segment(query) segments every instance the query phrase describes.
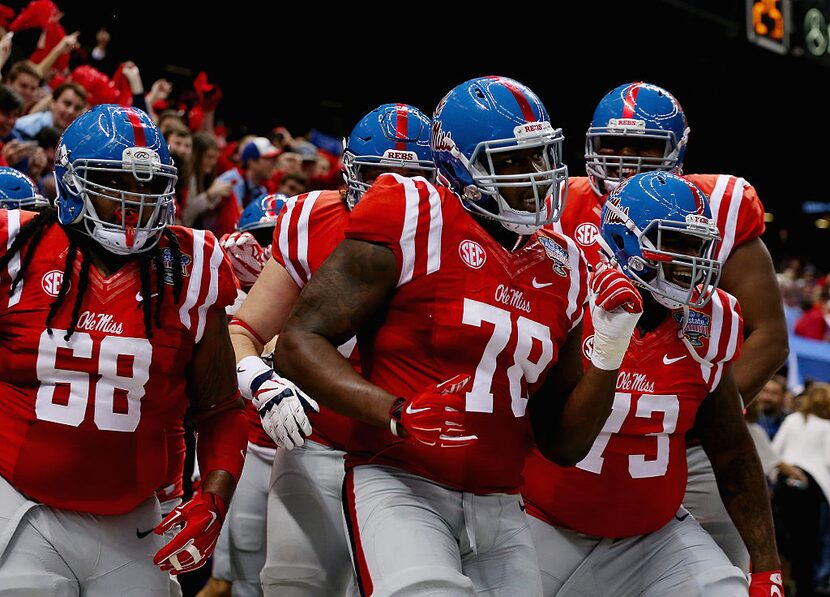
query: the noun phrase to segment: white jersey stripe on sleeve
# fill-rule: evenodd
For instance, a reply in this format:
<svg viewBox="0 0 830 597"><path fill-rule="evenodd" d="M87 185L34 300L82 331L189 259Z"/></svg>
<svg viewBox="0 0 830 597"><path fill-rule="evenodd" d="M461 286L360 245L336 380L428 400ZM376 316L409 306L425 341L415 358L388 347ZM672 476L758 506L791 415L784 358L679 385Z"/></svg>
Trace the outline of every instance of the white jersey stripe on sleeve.
<svg viewBox="0 0 830 597"><path fill-rule="evenodd" d="M419 192L413 180L395 174L394 177L403 185L405 192L405 213L403 227L399 243L401 250L402 259L401 270L397 286L399 287L409 282L413 279L415 263L415 241L419 212Z"/></svg>
<svg viewBox="0 0 830 597"><path fill-rule="evenodd" d="M197 324L195 336L195 342L198 343L201 339L203 335L206 323L206 315L207 311L216 301L218 297L219 285L218 276L219 268L223 259L223 254L218 242L214 241L212 251L209 262L209 278L208 282L209 286L207 295L197 311Z"/></svg>
<svg viewBox="0 0 830 597"><path fill-rule="evenodd" d="M723 323L723 306L717 291L712 297L711 304L712 306L709 338L708 341L708 349L704 358L707 362L712 363L717 355L719 346L719 340L721 336ZM701 364L701 369L704 381L709 382L713 369Z"/></svg>
<svg viewBox="0 0 830 597"><path fill-rule="evenodd" d="M709 197L709 201L713 219L717 224L721 205L721 201L729 181L730 175L719 175L712 191Z"/></svg>
<svg viewBox="0 0 830 597"><path fill-rule="evenodd" d="M739 324L736 313L736 298L728 294L728 303L725 308L724 318L729 320L730 324L730 329L724 352L717 365L715 375L710 385L710 391L714 391L720 382L724 370L727 362L731 361L734 356L737 349ZM712 341L717 340L717 345L722 345L725 339L721 338L716 338L713 334Z"/></svg>
<svg viewBox="0 0 830 597"><path fill-rule="evenodd" d="M180 319L183 325L188 329L192 329L192 324L190 311L196 303L201 292L202 276L204 264L204 242L205 230L193 230L193 266L187 288L187 293L186 298L179 310Z"/></svg>
<svg viewBox="0 0 830 597"><path fill-rule="evenodd" d="M722 239L718 253L718 259L722 264L726 261L734 247L738 217L741 203L743 198L743 194L745 183L744 178L738 178L734 184L728 207L725 229L721 231Z"/></svg>
<svg viewBox="0 0 830 597"><path fill-rule="evenodd" d="M304 200L297 227L297 260L299 264L305 272L307 280L311 278L311 273L308 259L309 237L309 221L312 209L317 199L322 191L315 191L308 194Z"/></svg>
<svg viewBox="0 0 830 597"><path fill-rule="evenodd" d="M712 381L709 386L709 391L712 392L716 389L720 382L722 377L725 366L723 362L717 364L713 367L714 371L714 375Z"/></svg>
<svg viewBox="0 0 830 597"><path fill-rule="evenodd" d="M730 334L723 361L731 361L735 354L737 349L739 324L736 312L736 306L737 300L733 295L728 295L728 310L729 318L731 322L731 327Z"/></svg>
<svg viewBox="0 0 830 597"><path fill-rule="evenodd" d="M20 229L20 211L16 209L7 211L8 225L7 229L8 233L7 245L6 250L8 251L13 243ZM20 258L19 252L11 258L7 266L7 270L11 280L13 280L19 271L21 262ZM8 308L16 305L20 300L22 292L23 283L22 279L14 291L9 297Z"/></svg>
<svg viewBox="0 0 830 597"><path fill-rule="evenodd" d="M566 312L566 316L572 323L572 327L581 320L582 306L577 302L581 292L580 275L580 250L572 240L566 236L562 236L567 243L570 272L570 281L568 295L568 306ZM574 321L574 316L578 308L578 318Z"/></svg>
<svg viewBox="0 0 830 597"><path fill-rule="evenodd" d="M430 218L428 242L428 256L426 274L430 274L439 270L441 265L441 253L443 221L440 196L436 188L426 180L419 177L419 181L422 179L429 192L429 196L430 210L429 214Z"/></svg>
<svg viewBox="0 0 830 597"><path fill-rule="evenodd" d="M289 230L291 226L292 214L297 202L298 196L294 196L289 199L284 207L284 212L282 216L281 227L279 233L279 250L283 258L283 262L286 270L299 288L304 288L304 282L297 272L290 258L289 245Z"/></svg>

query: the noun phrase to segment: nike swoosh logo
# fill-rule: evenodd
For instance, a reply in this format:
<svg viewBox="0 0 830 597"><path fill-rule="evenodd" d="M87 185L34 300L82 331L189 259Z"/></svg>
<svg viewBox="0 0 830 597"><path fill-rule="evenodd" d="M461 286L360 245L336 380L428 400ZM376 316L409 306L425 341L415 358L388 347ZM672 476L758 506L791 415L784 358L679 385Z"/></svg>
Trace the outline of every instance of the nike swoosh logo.
<svg viewBox="0 0 830 597"><path fill-rule="evenodd" d="M667 354L666 353L663 357L663 363L666 365L670 365L681 360L686 358L687 354L679 357L673 358L669 358Z"/></svg>
<svg viewBox="0 0 830 597"><path fill-rule="evenodd" d="M407 406L406 413L409 414L416 414L430 409L427 408L413 409L411 404Z"/></svg>
<svg viewBox="0 0 830 597"><path fill-rule="evenodd" d="M154 529L150 529L146 531L140 531L137 527L136 532L136 534L137 538L142 539L152 533Z"/></svg>
<svg viewBox="0 0 830 597"><path fill-rule="evenodd" d="M143 297L140 291L136 295L136 301L139 302L143 302ZM153 298L158 296L158 293L152 293L149 297Z"/></svg>
<svg viewBox="0 0 830 597"><path fill-rule="evenodd" d="M554 282L543 283L537 282L535 276L532 280L532 286L535 288L539 289L547 287L552 285L553 283Z"/></svg>
<svg viewBox="0 0 830 597"><path fill-rule="evenodd" d="M682 516L683 517L675 515L675 519L679 521L683 521L690 516L690 515L689 511Z"/></svg>
<svg viewBox="0 0 830 597"><path fill-rule="evenodd" d="M245 368L237 367L236 371L238 372L236 373L241 373L247 370L243 369Z"/></svg>

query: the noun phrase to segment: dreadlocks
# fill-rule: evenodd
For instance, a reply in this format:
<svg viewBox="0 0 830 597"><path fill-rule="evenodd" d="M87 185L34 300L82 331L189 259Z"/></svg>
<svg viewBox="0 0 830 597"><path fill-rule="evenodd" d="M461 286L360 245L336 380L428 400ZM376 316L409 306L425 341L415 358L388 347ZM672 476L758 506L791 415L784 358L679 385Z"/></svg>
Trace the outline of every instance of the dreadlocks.
<svg viewBox="0 0 830 597"><path fill-rule="evenodd" d="M68 341L75 332L87 287L91 262L88 244L78 232L68 228L64 228L69 244L66 257L61 285L56 298L50 305L45 324L48 332L52 334L51 324L65 301L78 253L83 256L79 276L79 288L73 305L71 320L64 339ZM161 326L161 312L165 284L164 261L161 249L156 245L153 249L138 255L145 334L148 339L152 337L153 320L157 328ZM12 281L11 292L22 282L35 253L37 246L47 231L58 221L57 210L48 207L22 226L8 250L0 259L0 271L4 270L15 255L22 255L20 267ZM162 232L168 242L172 255L173 304L180 304L182 286L182 256L177 237L172 230L166 229ZM150 263L156 268L157 299L154 319L151 303L152 299L150 285Z"/></svg>

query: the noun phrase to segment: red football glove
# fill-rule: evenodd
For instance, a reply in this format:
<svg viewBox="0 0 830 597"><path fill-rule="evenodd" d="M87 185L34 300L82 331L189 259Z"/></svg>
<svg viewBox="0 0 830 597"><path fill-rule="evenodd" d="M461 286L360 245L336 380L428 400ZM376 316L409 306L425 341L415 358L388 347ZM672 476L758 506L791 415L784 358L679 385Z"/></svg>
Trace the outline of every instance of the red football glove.
<svg viewBox="0 0 830 597"><path fill-rule="evenodd" d="M643 309L642 297L628 277L617 268L601 263L591 275L589 283L595 306L609 312L620 308L629 313L641 313Z"/></svg>
<svg viewBox="0 0 830 597"><path fill-rule="evenodd" d="M260 246L254 237L248 232L235 232L221 236L220 245L224 250L242 287L247 288L252 287L269 258L268 251Z"/></svg>
<svg viewBox="0 0 830 597"><path fill-rule="evenodd" d="M468 375L458 375L436 385L429 387L410 399L398 398L393 404L390 410L390 425L392 433L397 436L409 438L425 445L444 448L451 447L464 447L477 440L477 435L468 435L465 426L465 398L460 393L467 385L472 377Z"/></svg>
<svg viewBox="0 0 830 597"><path fill-rule="evenodd" d="M212 493L200 493L189 501L177 507L154 529L155 533L161 535L175 526L183 527L172 540L155 554L153 561L163 571L175 575L197 569L204 565L216 546L227 508L220 497Z"/></svg>
<svg viewBox="0 0 830 597"><path fill-rule="evenodd" d="M785 597L782 575L780 570L755 573L750 574L749 597Z"/></svg>

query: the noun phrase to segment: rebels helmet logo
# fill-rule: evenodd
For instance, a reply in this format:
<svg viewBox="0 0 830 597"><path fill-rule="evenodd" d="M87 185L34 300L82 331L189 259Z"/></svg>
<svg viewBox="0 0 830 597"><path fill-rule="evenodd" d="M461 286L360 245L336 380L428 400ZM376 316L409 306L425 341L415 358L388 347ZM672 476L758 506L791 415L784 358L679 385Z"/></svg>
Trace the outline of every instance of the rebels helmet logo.
<svg viewBox="0 0 830 597"><path fill-rule="evenodd" d="M44 292L48 295L54 297L58 296L63 281L64 273L58 270L51 270L42 277L41 285Z"/></svg>
<svg viewBox="0 0 830 597"><path fill-rule="evenodd" d="M465 240L459 244L459 254L464 263L474 269L479 269L485 264L487 256L483 247L475 241Z"/></svg>
<svg viewBox="0 0 830 597"><path fill-rule="evenodd" d="M595 224L591 223L583 223L576 228L574 239L580 244L584 246L588 246L592 245L596 242L596 238L599 233L599 230Z"/></svg>

